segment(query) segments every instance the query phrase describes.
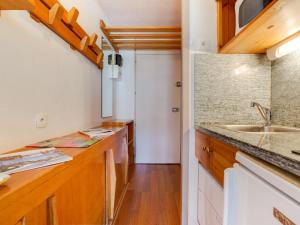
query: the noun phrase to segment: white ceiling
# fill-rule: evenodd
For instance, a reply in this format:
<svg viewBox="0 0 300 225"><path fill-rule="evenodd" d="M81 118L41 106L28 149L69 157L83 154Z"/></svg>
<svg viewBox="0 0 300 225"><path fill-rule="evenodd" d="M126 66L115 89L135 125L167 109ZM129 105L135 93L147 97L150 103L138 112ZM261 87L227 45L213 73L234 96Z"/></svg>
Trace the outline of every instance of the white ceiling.
<svg viewBox="0 0 300 225"><path fill-rule="evenodd" d="M106 25L127 25L132 26L147 25L160 26L169 25L180 26L181 22L181 0L98 0L100 3L103 10L111 22Z"/></svg>

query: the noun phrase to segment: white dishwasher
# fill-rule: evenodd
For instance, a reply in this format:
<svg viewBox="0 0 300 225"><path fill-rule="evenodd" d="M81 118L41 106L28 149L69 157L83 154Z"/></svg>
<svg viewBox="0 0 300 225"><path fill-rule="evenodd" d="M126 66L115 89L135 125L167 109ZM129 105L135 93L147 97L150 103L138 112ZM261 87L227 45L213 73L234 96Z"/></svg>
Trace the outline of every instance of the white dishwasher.
<svg viewBox="0 0 300 225"><path fill-rule="evenodd" d="M300 225L300 188L257 164L244 154L238 153L236 158L239 163L235 163L234 167L225 171L224 196L224 219L223 224L228 225Z"/></svg>

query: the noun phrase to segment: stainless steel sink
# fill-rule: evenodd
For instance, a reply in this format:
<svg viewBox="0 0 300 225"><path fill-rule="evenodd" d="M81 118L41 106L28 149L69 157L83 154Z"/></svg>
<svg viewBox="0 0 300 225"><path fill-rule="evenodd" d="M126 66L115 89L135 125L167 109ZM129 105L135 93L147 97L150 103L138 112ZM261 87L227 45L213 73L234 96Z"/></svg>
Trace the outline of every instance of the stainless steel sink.
<svg viewBox="0 0 300 225"><path fill-rule="evenodd" d="M219 125L219 127L230 130L238 132L243 132L262 133L278 133L295 132L300 132L300 129L291 127L277 126L267 126L249 125Z"/></svg>

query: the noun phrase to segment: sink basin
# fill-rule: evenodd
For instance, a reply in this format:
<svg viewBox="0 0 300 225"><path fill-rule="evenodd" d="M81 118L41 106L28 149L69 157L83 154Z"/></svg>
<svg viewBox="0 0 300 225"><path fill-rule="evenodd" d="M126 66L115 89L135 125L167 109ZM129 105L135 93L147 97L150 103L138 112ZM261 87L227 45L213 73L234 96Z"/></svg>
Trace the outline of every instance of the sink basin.
<svg viewBox="0 0 300 225"><path fill-rule="evenodd" d="M278 133L295 132L300 132L300 129L291 127L277 126L269 126L267 127L255 125L219 125L219 127L230 130L238 132L244 132L263 133Z"/></svg>

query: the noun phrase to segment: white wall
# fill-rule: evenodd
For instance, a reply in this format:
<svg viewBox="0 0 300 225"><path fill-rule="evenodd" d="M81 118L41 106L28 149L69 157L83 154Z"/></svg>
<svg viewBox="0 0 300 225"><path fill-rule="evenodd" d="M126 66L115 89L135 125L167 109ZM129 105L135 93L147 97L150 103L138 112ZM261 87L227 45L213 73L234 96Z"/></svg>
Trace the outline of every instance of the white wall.
<svg viewBox="0 0 300 225"><path fill-rule="evenodd" d="M194 85L193 78L193 53L201 51L202 52L216 52L217 48L217 10L215 1L211 0L182 0L182 17L183 39L183 104L182 127L183 127L182 134L182 205L183 203L182 225L193 225L198 224L197 217L197 209L198 163L195 156L194 119L193 113L194 111L193 89Z"/></svg>
<svg viewBox="0 0 300 225"><path fill-rule="evenodd" d="M190 48L188 48L192 51L217 52L217 6L215 0L189 0L190 2L189 7L190 5L190 13L189 15L190 25L189 29L190 33Z"/></svg>
<svg viewBox="0 0 300 225"><path fill-rule="evenodd" d="M43 25L34 22L26 12L14 11L2 11L0 19L0 54L1 59L0 64L0 152L4 152L33 142L66 134L82 128L98 125L101 121L101 71L83 56L77 52L70 49L69 45ZM96 32L100 35L98 23L101 18L106 18L98 2L93 0L71 0L60 0L67 10L76 5L80 12L79 22L89 34ZM48 117L48 127L36 129L35 124L35 117L36 113L46 113Z"/></svg>
<svg viewBox="0 0 300 225"><path fill-rule="evenodd" d="M124 60L123 61L123 65L121 68L122 74L116 82L117 91L116 96L116 118L121 119L134 119L135 117L135 51L133 50L124 50L119 52L122 56Z"/></svg>

